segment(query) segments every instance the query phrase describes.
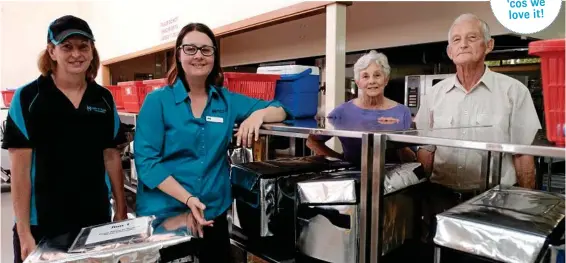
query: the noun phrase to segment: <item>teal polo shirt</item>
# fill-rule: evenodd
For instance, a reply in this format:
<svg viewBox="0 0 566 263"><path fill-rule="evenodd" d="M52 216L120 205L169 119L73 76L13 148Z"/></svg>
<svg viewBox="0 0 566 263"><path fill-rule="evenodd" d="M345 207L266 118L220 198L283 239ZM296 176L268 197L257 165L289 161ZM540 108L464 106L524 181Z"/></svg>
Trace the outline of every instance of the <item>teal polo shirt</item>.
<svg viewBox="0 0 566 263"><path fill-rule="evenodd" d="M257 110L263 109L269 106L282 107L278 102L261 100L230 92L226 88L210 86L207 104L200 118L194 116L190 106L191 102L183 82L178 78L173 86L166 86L152 92L147 95L138 115L134 140L134 159L139 182L137 190L136 211L139 216L167 214L189 208L185 205L157 188L168 176L172 176L190 193L196 196L206 205L205 218L211 220L219 216L229 208L232 202L229 162L227 152L235 123L240 123Z"/></svg>

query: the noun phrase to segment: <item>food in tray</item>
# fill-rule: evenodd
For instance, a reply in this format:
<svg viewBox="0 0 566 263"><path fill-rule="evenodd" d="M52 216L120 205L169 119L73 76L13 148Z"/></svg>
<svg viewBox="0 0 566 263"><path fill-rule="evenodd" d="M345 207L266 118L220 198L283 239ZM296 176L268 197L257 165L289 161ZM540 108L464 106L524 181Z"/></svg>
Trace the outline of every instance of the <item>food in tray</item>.
<svg viewBox="0 0 566 263"><path fill-rule="evenodd" d="M65 258L66 256L66 254L62 252L46 252L42 254L39 259L42 261L47 261L60 260Z"/></svg>
<svg viewBox="0 0 566 263"><path fill-rule="evenodd" d="M164 234L159 234L150 236L147 240L149 242L166 241L171 239L178 235L174 234L176 233L168 233Z"/></svg>

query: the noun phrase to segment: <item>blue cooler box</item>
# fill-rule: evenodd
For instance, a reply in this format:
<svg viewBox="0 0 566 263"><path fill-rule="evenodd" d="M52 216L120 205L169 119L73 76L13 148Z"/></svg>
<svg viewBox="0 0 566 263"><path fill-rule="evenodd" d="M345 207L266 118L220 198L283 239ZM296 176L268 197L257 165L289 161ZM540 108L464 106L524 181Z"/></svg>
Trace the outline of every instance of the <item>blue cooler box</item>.
<svg viewBox="0 0 566 263"><path fill-rule="evenodd" d="M281 74L281 79L277 81L275 93L275 100L280 102L290 111L294 118L307 118L316 116L318 105L319 79L319 72L313 72L313 68L303 67L306 68L302 72L294 74ZM272 67L264 71L258 69L258 73L278 74L278 72L282 72L289 71L284 67Z"/></svg>
<svg viewBox="0 0 566 263"><path fill-rule="evenodd" d="M562 263L566 262L565 259L565 255L564 244L563 244L559 246L555 246L551 247L551 256L550 263Z"/></svg>

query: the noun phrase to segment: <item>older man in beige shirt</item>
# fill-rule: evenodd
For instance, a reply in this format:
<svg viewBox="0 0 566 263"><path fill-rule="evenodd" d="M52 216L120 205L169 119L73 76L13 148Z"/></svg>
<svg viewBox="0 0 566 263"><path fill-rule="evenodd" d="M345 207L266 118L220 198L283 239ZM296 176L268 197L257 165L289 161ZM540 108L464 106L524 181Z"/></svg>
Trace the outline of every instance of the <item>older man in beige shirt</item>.
<svg viewBox="0 0 566 263"><path fill-rule="evenodd" d="M418 129L479 126L493 126L509 137L521 133L522 143L530 143L541 126L529 91L522 83L510 77L492 71L484 64L485 56L494 48L494 41L490 35L488 25L473 14L464 14L456 19L449 30L447 53L456 66L457 74L438 83L425 96L414 121ZM455 148L430 147L420 147L417 154L418 158L428 170L432 172L431 182L445 186L459 192L478 189L481 185L482 152ZM535 168L533 156L504 154L502 159L501 184L516 185L528 188L534 188L535 178L534 172Z"/></svg>

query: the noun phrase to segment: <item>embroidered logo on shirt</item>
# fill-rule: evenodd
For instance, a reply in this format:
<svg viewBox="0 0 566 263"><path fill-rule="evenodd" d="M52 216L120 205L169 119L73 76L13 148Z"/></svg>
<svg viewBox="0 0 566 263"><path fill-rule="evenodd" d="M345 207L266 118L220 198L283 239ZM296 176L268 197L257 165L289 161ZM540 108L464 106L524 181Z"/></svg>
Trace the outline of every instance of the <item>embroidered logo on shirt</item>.
<svg viewBox="0 0 566 263"><path fill-rule="evenodd" d="M89 112L104 113L102 114L106 113L107 110L105 108L101 108L92 106L87 106L87 111Z"/></svg>
<svg viewBox="0 0 566 263"><path fill-rule="evenodd" d="M381 117L378 119L378 123L383 124L395 124L400 122L400 120L396 118L390 117Z"/></svg>

